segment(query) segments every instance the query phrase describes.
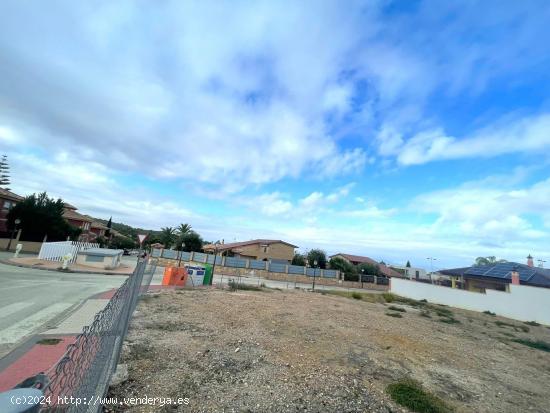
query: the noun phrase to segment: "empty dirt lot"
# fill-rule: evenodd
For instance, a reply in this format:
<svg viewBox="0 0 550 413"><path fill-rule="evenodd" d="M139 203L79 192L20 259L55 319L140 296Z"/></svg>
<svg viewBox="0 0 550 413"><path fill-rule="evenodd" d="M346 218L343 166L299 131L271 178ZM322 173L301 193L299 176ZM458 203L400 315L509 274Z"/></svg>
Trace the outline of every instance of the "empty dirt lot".
<svg viewBox="0 0 550 413"><path fill-rule="evenodd" d="M121 397L188 397L188 406L164 407L163 411L208 412L409 412L390 398L386 390L388 385L404 378L412 378L422 383L427 391L443 399L448 408L433 411L478 412L550 412L550 353L515 341L521 339L550 343L550 329L493 316L422 303L394 300L388 295L365 295L360 299L300 291L230 291L214 290L194 291L180 290L149 294L139 303L120 362L128 364L129 380L110 389L110 395ZM162 411L157 407L145 406L117 407L115 411Z"/></svg>

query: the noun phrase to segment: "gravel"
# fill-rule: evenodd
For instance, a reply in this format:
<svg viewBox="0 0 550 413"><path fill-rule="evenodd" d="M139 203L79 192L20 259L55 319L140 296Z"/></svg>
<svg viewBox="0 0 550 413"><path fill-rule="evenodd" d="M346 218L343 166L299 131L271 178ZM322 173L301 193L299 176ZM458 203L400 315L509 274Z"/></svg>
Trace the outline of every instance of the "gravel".
<svg viewBox="0 0 550 413"><path fill-rule="evenodd" d="M494 325L495 318L487 315L451 309L459 324L443 324L435 317L423 317L420 310L404 304L403 319L385 316L388 305L300 291L285 291L233 292L217 290L156 292L140 302L123 349L121 362L128 365L128 380L110 388L110 397L189 397L189 404L162 408L144 405L118 406L106 411L264 412L408 412L390 400L385 391L387 384L405 377L414 378L455 408L456 412L549 412L550 355L512 342L510 337L502 334L505 329ZM517 338L532 337L550 342L550 329L532 326L528 333L508 329Z"/></svg>

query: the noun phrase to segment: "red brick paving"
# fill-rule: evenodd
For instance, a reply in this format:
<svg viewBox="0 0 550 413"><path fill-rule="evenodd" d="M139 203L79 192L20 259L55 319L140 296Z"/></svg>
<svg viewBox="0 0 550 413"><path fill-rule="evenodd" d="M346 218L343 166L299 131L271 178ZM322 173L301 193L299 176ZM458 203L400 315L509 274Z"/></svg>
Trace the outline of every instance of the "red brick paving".
<svg viewBox="0 0 550 413"><path fill-rule="evenodd" d="M68 345L74 342L76 336L61 336L61 342L55 345L44 345L36 344L28 351L16 360L4 370L0 372L0 392L10 389L25 379L36 374L47 370L56 364L65 353Z"/></svg>

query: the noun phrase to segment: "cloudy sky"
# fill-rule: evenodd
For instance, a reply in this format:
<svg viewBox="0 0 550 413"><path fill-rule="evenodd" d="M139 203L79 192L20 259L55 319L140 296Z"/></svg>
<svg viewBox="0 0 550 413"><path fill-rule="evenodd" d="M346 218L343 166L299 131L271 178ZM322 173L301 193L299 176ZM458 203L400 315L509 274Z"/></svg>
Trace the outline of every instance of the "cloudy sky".
<svg viewBox="0 0 550 413"><path fill-rule="evenodd" d="M427 266L426 257L437 257L436 268L468 264L478 255L492 255L522 262L528 253L550 261L550 25L550 4L546 1L300 1L231 2L225 1L2 1L0 5L0 152L8 155L12 170L12 190L23 195L45 190L79 207L80 212L153 229L188 222L207 239L244 240L255 238L282 238L306 249L321 247L330 253L349 252L397 263Z"/></svg>

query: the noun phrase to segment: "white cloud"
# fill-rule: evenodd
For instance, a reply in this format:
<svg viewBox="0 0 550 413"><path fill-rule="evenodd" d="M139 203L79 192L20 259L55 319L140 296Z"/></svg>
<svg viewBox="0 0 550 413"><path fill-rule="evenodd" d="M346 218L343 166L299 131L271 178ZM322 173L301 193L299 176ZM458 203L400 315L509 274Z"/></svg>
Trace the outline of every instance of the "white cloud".
<svg viewBox="0 0 550 413"><path fill-rule="evenodd" d="M222 4L209 2L190 3L168 2L152 7L139 7L129 3L101 4L94 8L73 3L62 9L44 8L35 22L24 6L7 8L0 18L0 40L2 53L0 97L1 120L23 136L30 127L40 132L28 134L29 143L43 149L61 145L79 158L105 164L118 171L140 171L144 164L155 177L189 179L240 189L251 184L263 184L306 173L323 176L360 172L365 165L365 153L357 147L343 150L328 132L324 117L330 111L346 112L354 86L339 79L348 52L358 43L361 21L358 16L335 2L314 6L315 18L311 18L312 7L296 4L259 3L252 7L245 3ZM39 26L49 26L48 37L31 30L21 35L19 20ZM58 25L61 13L70 23ZM325 27L339 27L330 36ZM163 24L151 25L152 16Z"/></svg>
<svg viewBox="0 0 550 413"><path fill-rule="evenodd" d="M397 213L397 208L381 209L374 205L370 205L360 209L345 211L342 212L342 215L351 217L360 218L386 218L391 216Z"/></svg>
<svg viewBox="0 0 550 413"><path fill-rule="evenodd" d="M486 181L468 183L456 188L437 191L419 196L410 204L424 213L435 213L438 217L433 229L437 232L444 232L484 242L496 242L506 244L520 243L532 240L549 239L548 231L533 224L529 218L533 216L540 217L546 228L550 228L550 213L547 206L550 201L550 178L521 189L506 187L487 186Z"/></svg>
<svg viewBox="0 0 550 413"><path fill-rule="evenodd" d="M395 155L398 163L405 165L413 165L442 160L469 158L488 158L511 153L533 153L550 149L550 114L542 114L521 119L502 121L479 130L461 139L447 136L442 129L431 129L420 132L405 141L401 135L388 127L378 135L379 153L384 156Z"/></svg>
<svg viewBox="0 0 550 413"><path fill-rule="evenodd" d="M42 158L31 155L16 155L9 158L12 175L17 178L12 180L13 191L22 195L47 191L49 196L58 197L76 206L81 213L91 215L98 218L108 219L111 215L115 221L146 228L157 229L163 226L172 226L178 223L191 221L204 224L208 222L204 217L171 200L159 196L136 184L134 188L126 187L119 184L112 177L112 172L100 164L92 162L71 162L70 154L61 154L54 159L44 162Z"/></svg>

